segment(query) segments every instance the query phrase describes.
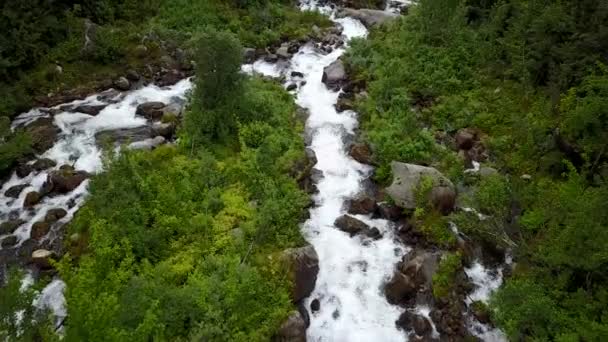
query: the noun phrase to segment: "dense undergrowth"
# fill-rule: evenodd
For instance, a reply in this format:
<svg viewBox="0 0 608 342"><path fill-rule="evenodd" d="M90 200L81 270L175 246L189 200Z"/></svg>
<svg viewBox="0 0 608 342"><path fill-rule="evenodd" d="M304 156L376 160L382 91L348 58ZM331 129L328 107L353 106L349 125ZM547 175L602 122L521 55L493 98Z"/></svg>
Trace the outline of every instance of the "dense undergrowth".
<svg viewBox="0 0 608 342"><path fill-rule="evenodd" d="M376 176L381 183L390 180L390 161L396 160L436 166L454 181L467 186L468 192L460 195L462 202L487 216L483 221L475 213L459 212L449 217L465 233L503 248L512 247L517 264L513 274L492 300L492 309L496 323L514 340L599 341L608 336L608 280L606 270L608 263L608 216L605 203L608 199L606 142L608 118L608 47L607 43L608 5L603 1L541 1L511 0L489 1L423 0L406 17L372 32L368 40L357 41L349 52L348 64L357 81L366 83L369 96L357 105L362 117L362 134L372 147L379 166ZM481 176L463 173L463 160L445 143L446 137L465 127L479 129L483 144L489 149L489 159L482 164L496 168L500 173ZM435 213L420 213L418 218L431 241L445 237L449 220L440 220Z"/></svg>

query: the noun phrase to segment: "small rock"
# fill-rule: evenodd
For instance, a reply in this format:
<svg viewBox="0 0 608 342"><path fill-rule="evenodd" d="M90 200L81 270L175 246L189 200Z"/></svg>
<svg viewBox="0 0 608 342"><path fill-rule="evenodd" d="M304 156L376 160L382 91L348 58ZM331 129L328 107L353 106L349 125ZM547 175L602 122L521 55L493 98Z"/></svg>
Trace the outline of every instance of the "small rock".
<svg viewBox="0 0 608 342"><path fill-rule="evenodd" d="M107 105L103 104L105 105L80 105L74 108L72 111L87 114L93 116L98 115Z"/></svg>
<svg viewBox="0 0 608 342"><path fill-rule="evenodd" d="M153 120L160 120L164 114L163 109L166 105L164 103L155 101L156 102L148 102L138 105L136 111L136 115L144 116L148 119Z"/></svg>
<svg viewBox="0 0 608 342"><path fill-rule="evenodd" d="M409 277L398 271L396 271L390 281L386 284L384 289L385 295L390 304L398 304L402 303L416 295L416 287L413 281Z"/></svg>
<svg viewBox="0 0 608 342"><path fill-rule="evenodd" d="M322 82L326 84L329 87L336 90L339 89L342 84L346 81L347 77L344 65L342 61L338 59L323 69Z"/></svg>
<svg viewBox="0 0 608 342"><path fill-rule="evenodd" d="M7 221L0 224L0 235L12 234L18 227L25 223L26 223L26 221L19 219L15 219L13 220Z"/></svg>
<svg viewBox="0 0 608 342"><path fill-rule="evenodd" d="M335 106L337 111L340 112L348 110L352 110L354 107L352 100L345 98L341 98L343 97L339 98Z"/></svg>
<svg viewBox="0 0 608 342"><path fill-rule="evenodd" d="M347 215L343 215L335 220L334 225L339 229L353 236L359 233L364 232L370 230L369 226L363 222L351 216Z"/></svg>
<svg viewBox="0 0 608 342"><path fill-rule="evenodd" d="M27 176L31 173L32 169L31 165L27 164L19 164L16 169L16 173L18 177L23 178Z"/></svg>
<svg viewBox="0 0 608 342"><path fill-rule="evenodd" d="M292 71L291 73L291 77L296 77L303 78L304 76L305 75L301 72L297 71Z"/></svg>
<svg viewBox="0 0 608 342"><path fill-rule="evenodd" d="M135 70L131 69L129 69L126 73L126 77L129 81L134 82L136 82L140 80L141 76Z"/></svg>
<svg viewBox="0 0 608 342"><path fill-rule="evenodd" d="M130 82L125 77L121 77L114 81L114 85L116 88L117 89L122 91L126 91L130 89Z"/></svg>
<svg viewBox="0 0 608 342"><path fill-rule="evenodd" d="M474 131L473 130L468 128L466 128L458 130L455 136L455 140L458 147L458 148L466 151L472 148L476 139L476 135Z"/></svg>
<svg viewBox="0 0 608 342"><path fill-rule="evenodd" d="M360 163L364 164L368 164L370 165L373 163L371 155L372 154L371 150L367 144L357 143L352 146L349 153L351 157Z"/></svg>
<svg viewBox="0 0 608 342"><path fill-rule="evenodd" d="M456 200L456 193L454 188L446 186L437 186L432 189L430 195L431 199L431 203L435 209L444 215L451 213L454 209L455 204Z"/></svg>
<svg viewBox="0 0 608 342"><path fill-rule="evenodd" d="M306 323L301 315L298 311L294 311L286 320L280 327L278 332L273 340L277 342L306 342Z"/></svg>
<svg viewBox="0 0 608 342"><path fill-rule="evenodd" d="M67 211L61 208L56 208L52 209L49 209L46 214L45 217L45 221L51 223L57 222L57 221L61 219L67 215Z"/></svg>
<svg viewBox="0 0 608 342"><path fill-rule="evenodd" d="M395 205L384 202L377 205L379 216L384 219L391 221L395 221L399 219L401 217L402 213L402 209Z"/></svg>
<svg viewBox="0 0 608 342"><path fill-rule="evenodd" d="M291 58L291 53L289 53L289 46L288 46L284 44L278 49L277 48L276 54L278 57L278 58L287 60Z"/></svg>
<svg viewBox="0 0 608 342"><path fill-rule="evenodd" d="M293 83L292 83L290 84L286 87L287 92L288 91L296 90L297 88L297 84Z"/></svg>
<svg viewBox="0 0 608 342"><path fill-rule="evenodd" d="M161 136L167 139L168 139L172 138L175 132L175 125L172 123L154 123L152 126L152 131L154 136Z"/></svg>
<svg viewBox="0 0 608 342"><path fill-rule="evenodd" d="M376 203L374 199L367 196L362 198L350 200L347 202L348 208L348 213L353 214L357 214L366 215L374 213L376 209Z"/></svg>
<svg viewBox="0 0 608 342"><path fill-rule="evenodd" d="M278 60L278 56L275 54L269 54L264 57L264 60L269 63L276 63Z"/></svg>
<svg viewBox="0 0 608 342"><path fill-rule="evenodd" d="M16 198L18 198L22 191L26 188L30 186L29 184L19 184L21 185L16 185L11 187L5 191L4 195L7 197Z"/></svg>
<svg viewBox="0 0 608 342"><path fill-rule="evenodd" d="M287 272L294 285L292 291L292 301L295 303L308 296L314 289L316 283L317 275L319 271L319 261L318 256L313 246L309 245L304 247L288 249L283 252L282 257Z"/></svg>
<svg viewBox="0 0 608 342"><path fill-rule="evenodd" d="M31 257L32 262L41 269L48 269L52 268L50 260L55 257L55 254L51 251L49 251L45 249L40 249L33 251Z"/></svg>
<svg viewBox="0 0 608 342"><path fill-rule="evenodd" d="M50 223L44 221L40 221L34 223L31 228L31 232L30 237L35 240L39 240L45 236L47 235L50 230Z"/></svg>
<svg viewBox="0 0 608 342"><path fill-rule="evenodd" d="M27 194L25 198L23 206L26 208L32 207L39 203L41 201L42 197L40 193L36 191L32 191Z"/></svg>
<svg viewBox="0 0 608 342"><path fill-rule="evenodd" d="M8 235L10 236L5 237L0 244L2 248L6 248L15 246L17 244L18 240L17 236L13 235Z"/></svg>
<svg viewBox="0 0 608 342"><path fill-rule="evenodd" d="M254 62L256 58L256 50L253 48L244 48L243 51L243 61L248 64Z"/></svg>
<svg viewBox="0 0 608 342"><path fill-rule="evenodd" d="M532 176L528 174L523 174L520 178L523 180L530 181L532 178Z"/></svg>
<svg viewBox="0 0 608 342"><path fill-rule="evenodd" d="M481 167L479 171L479 174L481 178L484 178L499 174L497 173L499 172L495 169L491 167Z"/></svg>
<svg viewBox="0 0 608 342"><path fill-rule="evenodd" d="M163 144L167 141L166 140L165 138L161 136L156 136L158 137L142 140L144 141L135 142L128 145L127 148L130 150L150 150L154 149Z"/></svg>
<svg viewBox="0 0 608 342"><path fill-rule="evenodd" d="M320 309L320 303L319 299L315 299L311 302L310 306L311 310L313 313L319 311Z"/></svg>
<svg viewBox="0 0 608 342"><path fill-rule="evenodd" d="M134 48L133 52L136 57L141 58L146 57L148 53L148 50L146 46L144 45L138 45Z"/></svg>
<svg viewBox="0 0 608 342"><path fill-rule="evenodd" d="M56 162L52 160L47 158L42 158L44 159L38 159L32 166L32 168L36 171L40 171L51 168L55 166L56 166Z"/></svg>

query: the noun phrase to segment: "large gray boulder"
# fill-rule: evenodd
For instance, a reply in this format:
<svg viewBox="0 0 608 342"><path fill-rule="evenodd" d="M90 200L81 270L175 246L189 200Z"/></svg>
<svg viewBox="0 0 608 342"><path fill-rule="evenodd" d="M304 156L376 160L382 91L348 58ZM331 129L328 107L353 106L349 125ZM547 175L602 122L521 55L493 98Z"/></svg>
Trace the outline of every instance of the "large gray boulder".
<svg viewBox="0 0 608 342"><path fill-rule="evenodd" d="M338 17L352 17L361 21L363 25L369 28L379 25L394 19L398 17L398 14L393 13L381 10L367 9L358 9L344 8L338 12Z"/></svg>
<svg viewBox="0 0 608 342"><path fill-rule="evenodd" d="M399 206L406 209L414 209L422 203L416 203L416 193L419 188L421 180L426 177L430 177L433 181L433 189L438 188L442 189L434 192L433 196L448 196L446 202L455 198L455 188L451 181L442 174L435 168L412 164L404 163L393 161L391 165L393 177L393 182L386 190L387 193L395 202ZM440 198L432 198L433 203L441 208L442 206Z"/></svg>
<svg viewBox="0 0 608 342"><path fill-rule="evenodd" d="M300 312L294 311L283 323L279 329L276 335L273 339L273 341L278 342L306 342L306 323Z"/></svg>
<svg viewBox="0 0 608 342"><path fill-rule="evenodd" d="M113 145L116 144L121 144L135 142L144 140L150 138L154 137L154 132L150 126L141 126L136 128L119 129L109 130L100 132L95 135L96 142L99 147L104 147L104 145L108 143Z"/></svg>
<svg viewBox="0 0 608 342"><path fill-rule="evenodd" d="M319 258L313 246L309 245L304 247L287 249L283 253L282 258L288 275L293 282L292 295L292 301L295 303L308 296L314 290L319 269Z"/></svg>
<svg viewBox="0 0 608 342"><path fill-rule="evenodd" d="M323 71L322 82L326 84L329 87L333 89L339 89L342 84L346 81L347 77L344 65L342 61L338 59L326 67L325 67Z"/></svg>

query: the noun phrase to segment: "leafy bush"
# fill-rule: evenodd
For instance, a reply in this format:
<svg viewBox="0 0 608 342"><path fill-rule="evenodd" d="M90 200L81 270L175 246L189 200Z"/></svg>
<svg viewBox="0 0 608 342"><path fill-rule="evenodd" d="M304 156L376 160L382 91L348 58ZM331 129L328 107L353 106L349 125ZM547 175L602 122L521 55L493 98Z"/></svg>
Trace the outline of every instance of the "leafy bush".
<svg viewBox="0 0 608 342"><path fill-rule="evenodd" d="M437 271L433 276L432 280L433 296L438 299L447 299L451 290L455 284L455 277L457 273L462 267L461 255L458 251L457 253L449 253L443 256L439 264Z"/></svg>

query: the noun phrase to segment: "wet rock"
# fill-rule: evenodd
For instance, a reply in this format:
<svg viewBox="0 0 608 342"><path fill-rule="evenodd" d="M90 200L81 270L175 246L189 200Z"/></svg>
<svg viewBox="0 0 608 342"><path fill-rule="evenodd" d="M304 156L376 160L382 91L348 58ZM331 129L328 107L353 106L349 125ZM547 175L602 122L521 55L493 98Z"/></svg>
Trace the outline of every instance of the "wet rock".
<svg viewBox="0 0 608 342"><path fill-rule="evenodd" d="M429 320L425 317L414 313L409 311L405 311L405 312L401 314L396 322L397 327L403 330L414 330L415 334L419 336L426 336L432 333L432 326Z"/></svg>
<svg viewBox="0 0 608 342"><path fill-rule="evenodd" d="M7 197L16 198L18 198L22 191L26 188L30 186L29 184L20 184L11 187L5 191L4 195Z"/></svg>
<svg viewBox="0 0 608 342"><path fill-rule="evenodd" d="M244 48L243 51L243 61L248 64L254 62L256 58L256 50L253 48Z"/></svg>
<svg viewBox="0 0 608 342"><path fill-rule="evenodd" d="M486 304L480 301L476 301L472 303L470 307L474 316L480 323L484 324L488 324L492 321L491 320L490 312Z"/></svg>
<svg viewBox="0 0 608 342"><path fill-rule="evenodd" d="M6 237L1 241L0 245L2 248L6 248L13 247L17 244L18 240L17 236L13 235L10 235Z"/></svg>
<svg viewBox="0 0 608 342"><path fill-rule="evenodd" d="M366 196L361 198L349 200L347 203L348 209L348 213L353 214L357 214L366 215L374 213L376 209L376 203L374 199L368 196Z"/></svg>
<svg viewBox="0 0 608 342"><path fill-rule="evenodd" d="M269 63L276 63L278 60L279 59L277 55L275 54L269 54L264 57L264 60Z"/></svg>
<svg viewBox="0 0 608 342"><path fill-rule="evenodd" d="M57 222L57 221L61 219L67 215L67 211L61 208L54 208L48 210L45 216L45 221L51 223Z"/></svg>
<svg viewBox="0 0 608 342"><path fill-rule="evenodd" d="M361 21L363 25L369 28L383 24L389 21L393 20L399 16L393 13L387 12L382 10L366 9L355 9L345 8L338 11L337 17L352 17Z"/></svg>
<svg viewBox="0 0 608 342"><path fill-rule="evenodd" d="M283 252L282 259L290 278L295 282L292 290L292 301L295 303L308 296L314 289L319 269L319 261L318 256L313 246L309 245L304 247L288 249Z"/></svg>
<svg viewBox="0 0 608 342"><path fill-rule="evenodd" d="M294 311L286 320L280 327L276 335L273 339L274 342L306 342L306 323L303 317L298 311Z"/></svg>
<svg viewBox="0 0 608 342"><path fill-rule="evenodd" d="M19 219L15 219L13 220L7 221L0 224L0 235L12 234L18 227L25 223L26 223L26 221Z"/></svg>
<svg viewBox="0 0 608 342"><path fill-rule="evenodd" d="M166 105L164 103L156 101L152 101L154 102L149 102L143 103L137 106L136 115L144 116L146 118L152 120L160 120L163 115L163 109Z"/></svg>
<svg viewBox="0 0 608 342"><path fill-rule="evenodd" d="M346 98L340 97L342 98L339 98L335 106L337 111L340 112L348 110L352 110L354 108L354 104L352 100Z"/></svg>
<svg viewBox="0 0 608 342"><path fill-rule="evenodd" d="M141 141L152 137L153 133L151 127L147 126L143 126L139 127L126 129L119 129L100 132L95 135L97 145L101 147L108 143L113 144L124 144L124 143Z"/></svg>
<svg viewBox="0 0 608 342"><path fill-rule="evenodd" d="M326 67L325 67L323 71L322 82L326 84L329 87L335 90L339 89L344 82L346 81L347 77L343 62L340 60L336 60Z"/></svg>
<svg viewBox="0 0 608 342"><path fill-rule="evenodd" d="M105 91L104 91L99 95L97 96L97 100L110 103L114 103L119 102L116 100L120 97L122 93L114 89L109 89Z"/></svg>
<svg viewBox="0 0 608 342"><path fill-rule="evenodd" d="M56 141L60 132L61 132L59 128L54 125L54 120L51 118L39 118L25 127L25 131L32 139L32 146L35 152L39 154L44 152L52 147Z"/></svg>
<svg viewBox="0 0 608 342"><path fill-rule="evenodd" d="M132 69L128 69L126 73L126 77L129 81L134 82L140 81L141 77L138 72Z"/></svg>
<svg viewBox="0 0 608 342"><path fill-rule="evenodd" d="M31 233L30 237L35 240L39 240L46 236L50 230L51 224L48 222L44 221L40 221L34 223L31 228Z"/></svg>
<svg viewBox="0 0 608 342"><path fill-rule="evenodd" d="M287 92L288 91L296 90L297 89L297 85L296 83L292 83L290 84L286 87Z"/></svg>
<svg viewBox="0 0 608 342"><path fill-rule="evenodd" d="M24 204L22 205L26 208L29 208L34 206L40 202L42 198L42 196L39 192L35 191L32 191L27 194L24 200Z"/></svg>
<svg viewBox="0 0 608 342"><path fill-rule="evenodd" d="M371 150L367 144L357 143L350 148L349 155L354 159L360 163L369 165L373 164L372 155Z"/></svg>
<svg viewBox="0 0 608 342"><path fill-rule="evenodd" d="M479 162L483 162L487 160L489 157L488 153L485 147L481 141L476 141L473 146L470 150L466 151L469 159L473 161Z"/></svg>
<svg viewBox="0 0 608 342"><path fill-rule="evenodd" d="M133 150L150 150L154 149L163 144L167 141L166 140L165 138L161 136L157 136L157 137L147 139L137 142L132 143L127 146L128 149Z"/></svg>
<svg viewBox="0 0 608 342"><path fill-rule="evenodd" d="M158 77L155 78L155 84L160 87L172 86L173 85L177 83L186 76L180 72L179 71L174 69L170 69L161 73Z"/></svg>
<svg viewBox="0 0 608 342"><path fill-rule="evenodd" d="M74 170L70 165L64 165L58 170L50 173L47 178L47 183L49 187L53 193L61 194L65 194L70 192L77 188L83 181L89 178L89 174L84 171L78 171Z"/></svg>
<svg viewBox="0 0 608 342"><path fill-rule="evenodd" d="M391 164L393 179L391 186L386 189L387 194L390 195L397 205L406 209L414 209L417 207L416 198L416 193L422 179L428 177L433 180L433 188L438 187L446 187L455 191L453 183L437 170L435 168L393 161Z"/></svg>
<svg viewBox="0 0 608 342"><path fill-rule="evenodd" d="M427 290L430 290L432 286L432 278L437 270L439 261L439 253L432 253L421 250L416 250L409 253L402 259L398 266L399 271L412 280L417 289L423 288Z"/></svg>
<svg viewBox="0 0 608 342"><path fill-rule="evenodd" d="M476 139L476 135L477 136L475 131L469 128L466 128L458 130L455 136L455 141L458 148L466 151L472 148Z"/></svg>
<svg viewBox="0 0 608 342"><path fill-rule="evenodd" d="M287 44L283 44L280 48L277 49L276 54L279 59L283 59L287 60L291 58L291 53L289 53L289 47Z"/></svg>
<svg viewBox="0 0 608 342"><path fill-rule="evenodd" d="M343 215L335 220L334 225L339 229L353 236L360 233L365 232L370 230L369 226L363 222L351 216L347 215Z"/></svg>
<svg viewBox="0 0 608 342"><path fill-rule="evenodd" d="M44 249L39 249L34 251L33 251L31 255L31 259L32 263L40 268L40 269L45 270L52 268L51 263L51 259L55 258L56 256L54 252Z"/></svg>
<svg viewBox="0 0 608 342"><path fill-rule="evenodd" d="M175 124L171 123L154 123L152 126L152 134L155 136L159 136L163 137L167 139L171 139L173 136L175 132Z"/></svg>
<svg viewBox="0 0 608 342"><path fill-rule="evenodd" d="M80 105L74 108L72 111L86 114L94 116L99 114L107 105L103 104L101 105Z"/></svg>
<svg viewBox="0 0 608 342"><path fill-rule="evenodd" d="M378 212L379 216L384 219L391 221L395 221L399 219L401 217L402 213L402 209L395 205L384 202L377 204Z"/></svg>
<svg viewBox="0 0 608 342"><path fill-rule="evenodd" d="M451 213L454 209L455 204L456 200L456 193L454 188L446 186L438 186L431 189L430 200L433 207L444 215Z"/></svg>
<svg viewBox="0 0 608 342"><path fill-rule="evenodd" d="M320 309L320 303L319 299L315 299L311 302L310 307L311 310L314 314L314 312L318 312Z"/></svg>
<svg viewBox="0 0 608 342"><path fill-rule="evenodd" d="M405 275L399 271L396 271L390 281L385 285L384 292L388 302L394 305L403 303L410 299L415 297L416 293L416 288L415 284L412 279Z"/></svg>
<svg viewBox="0 0 608 342"><path fill-rule="evenodd" d="M46 158L42 158L44 159L38 159L32 166L32 168L36 171L40 171L48 169L53 167L57 165L57 163L53 160Z"/></svg>
<svg viewBox="0 0 608 342"><path fill-rule="evenodd" d="M121 77L116 80L113 82L115 88L122 91L126 91L130 89L130 83L127 79L126 77Z"/></svg>
<svg viewBox="0 0 608 342"><path fill-rule="evenodd" d="M15 171L18 177L23 178L28 176L32 171L32 169L31 165L23 163L17 166Z"/></svg>
<svg viewBox="0 0 608 342"><path fill-rule="evenodd" d="M291 77L296 77L303 78L304 76L305 75L301 72L297 71L292 71L291 73Z"/></svg>

